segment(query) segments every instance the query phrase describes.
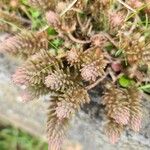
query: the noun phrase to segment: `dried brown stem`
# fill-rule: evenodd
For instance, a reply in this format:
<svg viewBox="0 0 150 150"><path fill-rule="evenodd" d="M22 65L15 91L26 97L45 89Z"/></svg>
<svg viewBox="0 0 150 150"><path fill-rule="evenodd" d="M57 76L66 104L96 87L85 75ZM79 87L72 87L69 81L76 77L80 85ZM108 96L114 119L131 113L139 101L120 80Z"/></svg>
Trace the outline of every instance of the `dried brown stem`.
<svg viewBox="0 0 150 150"><path fill-rule="evenodd" d="M128 9L134 12L135 12L137 11L125 3L121 0L116 0Z"/></svg>
<svg viewBox="0 0 150 150"><path fill-rule="evenodd" d="M97 81L90 85L86 87L86 90L90 90L96 86L106 78L108 74L106 73L103 77L97 80Z"/></svg>
<svg viewBox="0 0 150 150"><path fill-rule="evenodd" d="M112 37L107 33L106 32L102 32L102 33L114 46L118 48L119 47L118 43L114 41Z"/></svg>
<svg viewBox="0 0 150 150"><path fill-rule="evenodd" d="M81 44L86 44L92 42L89 40L82 40L75 38L69 31L67 34L70 39L75 42Z"/></svg>

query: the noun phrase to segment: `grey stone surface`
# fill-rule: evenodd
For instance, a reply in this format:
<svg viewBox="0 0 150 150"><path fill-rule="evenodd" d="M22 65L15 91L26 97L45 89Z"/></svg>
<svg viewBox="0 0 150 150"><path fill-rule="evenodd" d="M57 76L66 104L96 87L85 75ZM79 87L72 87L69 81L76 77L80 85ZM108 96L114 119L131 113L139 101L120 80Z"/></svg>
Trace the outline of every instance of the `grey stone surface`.
<svg viewBox="0 0 150 150"><path fill-rule="evenodd" d="M81 144L84 150L150 150L150 101L144 101L143 104L144 112L143 127L140 133L136 134L130 131L125 132L122 137L118 144L114 145L110 145L106 137L103 132L103 126L105 122L105 118L103 114L103 106L97 104L100 100L101 91L98 87L98 90L94 90L90 93L92 98L92 102L84 107L77 115L72 121L71 126L68 132L68 139L77 142ZM11 79L11 74L14 72L18 62L16 62L10 57L0 54L0 116L6 118L15 124L22 127L32 133L36 135L45 137L44 132L46 113L47 101L39 101L39 100L31 102L25 104L25 103L20 102L20 98L18 92L18 90L16 86L12 84Z"/></svg>

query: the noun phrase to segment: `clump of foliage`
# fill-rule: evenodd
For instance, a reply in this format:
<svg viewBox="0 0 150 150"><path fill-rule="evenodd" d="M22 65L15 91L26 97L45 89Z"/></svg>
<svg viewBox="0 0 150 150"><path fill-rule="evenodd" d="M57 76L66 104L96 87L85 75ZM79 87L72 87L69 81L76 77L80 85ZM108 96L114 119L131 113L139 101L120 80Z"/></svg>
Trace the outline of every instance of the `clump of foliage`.
<svg viewBox="0 0 150 150"><path fill-rule="evenodd" d="M90 102L88 91L99 84L104 88L103 99L103 104L105 108L108 121L105 128L106 134L112 143L116 143L124 130L129 128L136 132L140 131L142 120L142 99L145 93L150 94L150 33L150 27L149 23L150 11L150 4L148 0L141 1L137 0L82 0L33 0L25 1L11 0L11 2L1 1L2 5L0 5L1 9L0 13L1 19L0 29L11 34L15 34L0 44L0 52L9 53L23 58L24 62L20 68L18 68L12 78L15 83L23 87L22 97L24 101L32 100L43 95L50 95L48 111L47 130L50 150L59 150L65 136L67 128L72 117L83 105Z"/></svg>

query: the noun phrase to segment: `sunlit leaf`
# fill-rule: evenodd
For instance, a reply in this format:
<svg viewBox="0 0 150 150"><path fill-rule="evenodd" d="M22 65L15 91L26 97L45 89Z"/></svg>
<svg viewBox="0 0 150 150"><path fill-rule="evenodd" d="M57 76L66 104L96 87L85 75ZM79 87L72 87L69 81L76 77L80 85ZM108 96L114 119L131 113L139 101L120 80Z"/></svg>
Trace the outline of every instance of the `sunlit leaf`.
<svg viewBox="0 0 150 150"><path fill-rule="evenodd" d="M121 86L126 88L130 86L134 83L134 80L131 79L124 75L119 78L119 83Z"/></svg>

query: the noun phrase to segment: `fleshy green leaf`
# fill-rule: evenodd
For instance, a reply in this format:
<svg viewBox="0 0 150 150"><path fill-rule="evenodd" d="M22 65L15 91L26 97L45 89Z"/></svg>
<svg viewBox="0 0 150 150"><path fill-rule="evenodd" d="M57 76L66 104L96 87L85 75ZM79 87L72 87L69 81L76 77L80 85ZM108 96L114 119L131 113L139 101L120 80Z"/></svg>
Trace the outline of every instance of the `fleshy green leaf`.
<svg viewBox="0 0 150 150"><path fill-rule="evenodd" d="M126 88L130 86L134 83L134 80L131 79L124 75L119 78L119 83L122 87Z"/></svg>
<svg viewBox="0 0 150 150"><path fill-rule="evenodd" d="M145 92L150 93L150 84L145 85L138 88L142 90Z"/></svg>
<svg viewBox="0 0 150 150"><path fill-rule="evenodd" d="M55 29L49 27L47 30L48 35L57 35L57 31L56 33Z"/></svg>
<svg viewBox="0 0 150 150"><path fill-rule="evenodd" d="M59 38L55 39L52 41L52 43L53 45L58 48L62 45L64 41L61 39L57 39Z"/></svg>
<svg viewBox="0 0 150 150"><path fill-rule="evenodd" d="M29 9L30 12L33 18L37 18L42 14L40 12L36 10L31 8L32 9Z"/></svg>
<svg viewBox="0 0 150 150"><path fill-rule="evenodd" d="M122 54L123 50L121 49L119 49L115 54L116 57L120 56Z"/></svg>

